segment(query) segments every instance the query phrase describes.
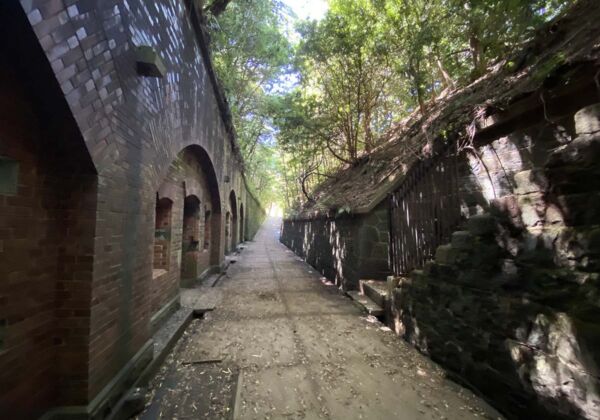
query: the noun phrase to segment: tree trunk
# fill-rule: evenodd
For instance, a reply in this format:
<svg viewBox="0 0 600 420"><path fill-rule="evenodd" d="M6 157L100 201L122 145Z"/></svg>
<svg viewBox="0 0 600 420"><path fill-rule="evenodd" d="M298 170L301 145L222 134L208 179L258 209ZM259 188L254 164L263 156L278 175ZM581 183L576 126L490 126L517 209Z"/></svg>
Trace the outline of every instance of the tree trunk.
<svg viewBox="0 0 600 420"><path fill-rule="evenodd" d="M453 80L443 66L443 65L439 57L437 58L436 59L436 64L440 73L445 88L449 88L453 89L455 88L455 84Z"/></svg>
<svg viewBox="0 0 600 420"><path fill-rule="evenodd" d="M363 128L365 135L365 152L370 153L373 148L373 137L370 125L371 119L371 110L366 108L363 120Z"/></svg>
<svg viewBox="0 0 600 420"><path fill-rule="evenodd" d="M472 78L477 79L485 73L485 63L484 63L482 47L480 40L474 32L472 32L469 41L470 48L472 59L473 67Z"/></svg>
<svg viewBox="0 0 600 420"><path fill-rule="evenodd" d="M421 84L421 78L419 72L419 65L415 66L413 62L409 66L409 70L417 96L417 100L421 114L425 117L426 111L426 106L424 97L424 93Z"/></svg>
<svg viewBox="0 0 600 420"><path fill-rule="evenodd" d="M419 82L416 87L417 94L417 98L420 111L423 117L426 113L426 105L423 96L422 88L421 87Z"/></svg>
<svg viewBox="0 0 600 420"><path fill-rule="evenodd" d="M230 2L232 0L215 0L205 9L207 10L215 17L217 17L224 12L227 6Z"/></svg>

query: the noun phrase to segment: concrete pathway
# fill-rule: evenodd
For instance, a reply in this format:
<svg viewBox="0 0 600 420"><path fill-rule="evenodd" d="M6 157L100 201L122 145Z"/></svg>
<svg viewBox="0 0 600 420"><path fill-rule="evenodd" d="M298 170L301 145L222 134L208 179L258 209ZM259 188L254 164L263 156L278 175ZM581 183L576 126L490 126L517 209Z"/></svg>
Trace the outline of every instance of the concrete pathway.
<svg viewBox="0 0 600 420"><path fill-rule="evenodd" d="M380 324L369 320L354 303L333 286L327 285L313 269L278 242L278 220L269 218L253 242L248 243L228 272L216 285L216 309L190 326L153 382L150 405L140 418L144 419L167 418L304 419L441 419L500 418L499 414L467 390L446 379L442 370Z"/></svg>

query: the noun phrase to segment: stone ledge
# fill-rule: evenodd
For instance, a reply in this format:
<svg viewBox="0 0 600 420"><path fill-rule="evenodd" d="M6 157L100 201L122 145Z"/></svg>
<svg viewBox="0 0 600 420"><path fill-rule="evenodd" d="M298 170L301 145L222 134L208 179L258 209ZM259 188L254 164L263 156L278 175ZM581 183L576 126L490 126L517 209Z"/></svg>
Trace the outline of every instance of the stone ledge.
<svg viewBox="0 0 600 420"><path fill-rule="evenodd" d="M378 305L374 302L368 297L355 290L352 290L345 293L354 301L358 303L369 315L380 316L384 315L384 310Z"/></svg>
<svg viewBox="0 0 600 420"><path fill-rule="evenodd" d="M193 318L193 309L182 307L171 316L167 321L153 336L153 357L140 374L130 388L134 390L138 387L145 387L156 373L177 341L181 336ZM130 392L126 392L115 405L112 413L108 416L108 420L123 420L128 419L131 415L124 404L129 396Z"/></svg>
<svg viewBox="0 0 600 420"><path fill-rule="evenodd" d="M180 308L180 294L178 293L151 317L150 323L152 334L156 333L167 319L171 315Z"/></svg>

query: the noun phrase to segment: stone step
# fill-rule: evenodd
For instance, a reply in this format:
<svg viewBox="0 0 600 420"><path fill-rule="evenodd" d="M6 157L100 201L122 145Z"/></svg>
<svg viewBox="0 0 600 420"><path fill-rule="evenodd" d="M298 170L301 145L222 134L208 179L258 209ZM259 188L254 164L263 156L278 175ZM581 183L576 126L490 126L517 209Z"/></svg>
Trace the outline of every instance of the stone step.
<svg viewBox="0 0 600 420"><path fill-rule="evenodd" d="M386 281L372 280L359 280L360 292L370 298L374 302L381 307L385 309L385 303L388 298L388 286Z"/></svg>
<svg viewBox="0 0 600 420"><path fill-rule="evenodd" d="M375 316L383 316L384 312L383 308L376 303L367 296L362 294L358 291L354 290L355 291L348 291L347 293L353 300L361 305L365 309L368 314Z"/></svg>

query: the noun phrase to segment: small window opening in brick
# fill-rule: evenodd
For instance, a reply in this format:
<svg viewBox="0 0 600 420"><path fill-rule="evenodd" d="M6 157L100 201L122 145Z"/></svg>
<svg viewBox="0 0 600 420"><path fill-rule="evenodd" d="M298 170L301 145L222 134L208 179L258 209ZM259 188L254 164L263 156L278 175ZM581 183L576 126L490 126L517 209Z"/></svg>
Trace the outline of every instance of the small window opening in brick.
<svg viewBox="0 0 600 420"><path fill-rule="evenodd" d="M172 202L169 198L163 198L161 199L157 199L156 208L154 246L154 260L153 265L155 277L169 270L169 269L171 234L171 224Z"/></svg>
<svg viewBox="0 0 600 420"><path fill-rule="evenodd" d="M211 234L211 211L209 210L205 210L204 219L204 250L208 250L210 248Z"/></svg>
<svg viewBox="0 0 600 420"><path fill-rule="evenodd" d="M201 219L200 206L200 200L195 196L187 196L184 201L184 208L182 232L182 244L181 279L187 279L196 278L198 266L198 253L200 246L200 223Z"/></svg>
<svg viewBox="0 0 600 420"><path fill-rule="evenodd" d="M5 195L16 195L18 191L18 179L19 165L17 161L11 159L6 157L0 156L0 194Z"/></svg>

